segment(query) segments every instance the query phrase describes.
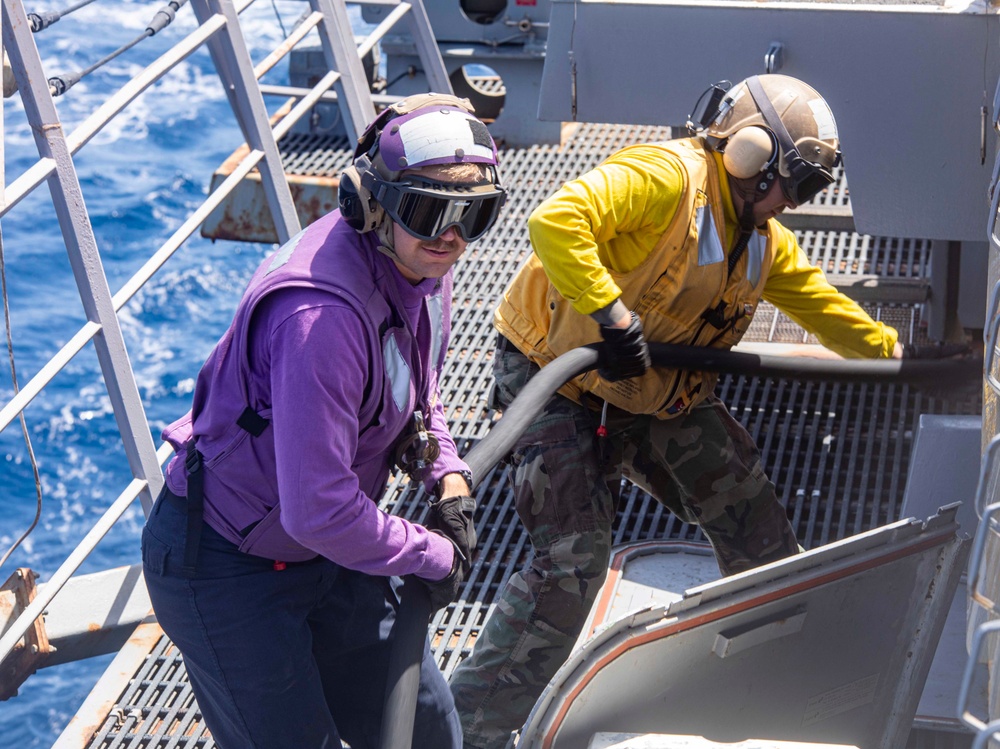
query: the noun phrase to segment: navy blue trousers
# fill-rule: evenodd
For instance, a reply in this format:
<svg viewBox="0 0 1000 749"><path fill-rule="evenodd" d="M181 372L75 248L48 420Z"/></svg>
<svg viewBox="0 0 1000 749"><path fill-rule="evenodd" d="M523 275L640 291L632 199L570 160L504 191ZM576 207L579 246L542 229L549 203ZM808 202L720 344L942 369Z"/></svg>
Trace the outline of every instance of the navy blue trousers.
<svg viewBox="0 0 1000 749"><path fill-rule="evenodd" d="M142 556L146 583L159 624L181 652L203 718L220 749L339 749L342 738L354 749L378 748L396 598L386 579L357 573L323 558L275 570L272 561L244 554L206 524L202 528L196 576L182 577L186 520L184 500L164 491L156 503L142 533ZM448 686L425 645L414 731L414 749L460 749L462 741L459 721Z"/></svg>

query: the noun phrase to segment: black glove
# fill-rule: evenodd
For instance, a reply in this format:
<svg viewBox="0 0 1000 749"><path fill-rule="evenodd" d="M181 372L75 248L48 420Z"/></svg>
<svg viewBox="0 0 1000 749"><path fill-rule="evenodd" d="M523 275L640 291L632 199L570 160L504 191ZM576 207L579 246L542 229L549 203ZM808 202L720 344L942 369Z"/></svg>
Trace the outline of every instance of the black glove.
<svg viewBox="0 0 1000 749"><path fill-rule="evenodd" d="M906 344L902 346L903 351L902 358L907 359L927 360L940 359L969 355L972 351L968 345L957 343L943 343L939 342L924 345Z"/></svg>
<svg viewBox="0 0 1000 749"><path fill-rule="evenodd" d="M598 374L601 378L611 382L640 376L645 373L652 363L647 342L644 338L641 319L632 311L630 324L625 328L600 327L601 333L606 345L600 354Z"/></svg>
<svg viewBox="0 0 1000 749"><path fill-rule="evenodd" d="M446 577L438 581L432 581L417 577L415 578L426 586L429 592L431 603L435 612L444 608L457 599L462 585L465 579L465 571L469 565L468 559L463 557L461 550L452 542L455 547L454 559L451 570ZM445 534L438 531L433 531L447 538Z"/></svg>
<svg viewBox="0 0 1000 749"><path fill-rule="evenodd" d="M430 501L431 510L426 527L443 535L453 542L464 558L463 572L467 575L471 568L472 553L476 548L477 540L474 519L474 512L476 508L476 501L470 496L454 496Z"/></svg>

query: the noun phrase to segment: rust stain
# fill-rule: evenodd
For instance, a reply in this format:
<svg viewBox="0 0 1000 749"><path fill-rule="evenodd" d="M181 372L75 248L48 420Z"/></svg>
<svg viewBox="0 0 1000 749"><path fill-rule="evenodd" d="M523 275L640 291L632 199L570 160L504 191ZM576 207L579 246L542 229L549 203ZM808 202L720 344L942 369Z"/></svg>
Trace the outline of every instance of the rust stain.
<svg viewBox="0 0 1000 749"><path fill-rule="evenodd" d="M91 744L96 733L116 709L118 700L148 656L164 635L157 622L148 620L138 626L131 637L121 650L91 695L69 723L64 733L69 745L83 747ZM128 717L118 711L118 721L124 721ZM102 691L98 697L98 687Z"/></svg>
<svg viewBox="0 0 1000 749"><path fill-rule="evenodd" d="M18 644L3 661L0 673L0 701L6 700L17 695L19 686L39 668L43 665L51 650L44 624L44 616L39 616L29 626ZM18 615L26 609L35 598L37 574L29 568L18 568L0 587L0 592L7 593L13 600L12 617Z"/></svg>
<svg viewBox="0 0 1000 749"><path fill-rule="evenodd" d="M277 233L259 176L251 173L209 217L202 226L201 234L207 238L268 243L278 243ZM288 185L301 226L307 226L338 207L337 192L339 178L304 177L297 175L288 175Z"/></svg>

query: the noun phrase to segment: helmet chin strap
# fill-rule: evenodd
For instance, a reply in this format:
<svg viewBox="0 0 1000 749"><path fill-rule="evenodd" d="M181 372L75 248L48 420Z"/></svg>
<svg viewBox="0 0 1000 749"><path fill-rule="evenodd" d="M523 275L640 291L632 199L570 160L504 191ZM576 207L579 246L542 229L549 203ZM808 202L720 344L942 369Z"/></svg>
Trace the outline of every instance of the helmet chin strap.
<svg viewBox="0 0 1000 749"><path fill-rule="evenodd" d="M399 258L394 249L394 242L393 231L394 222L385 212L381 222L375 230L376 235L378 239L377 249L386 256L395 261L399 261Z"/></svg>
<svg viewBox="0 0 1000 749"><path fill-rule="evenodd" d="M753 215L753 208L757 201L764 196L765 192L761 192L759 188L760 179L756 177L747 179L731 178L731 186L734 193L738 194L743 203L742 211L738 218L741 231L751 231L756 228Z"/></svg>
<svg viewBox="0 0 1000 749"><path fill-rule="evenodd" d="M755 228L754 213L753 209L755 201L744 200L744 202L742 214L739 219L741 229L745 231L751 231Z"/></svg>

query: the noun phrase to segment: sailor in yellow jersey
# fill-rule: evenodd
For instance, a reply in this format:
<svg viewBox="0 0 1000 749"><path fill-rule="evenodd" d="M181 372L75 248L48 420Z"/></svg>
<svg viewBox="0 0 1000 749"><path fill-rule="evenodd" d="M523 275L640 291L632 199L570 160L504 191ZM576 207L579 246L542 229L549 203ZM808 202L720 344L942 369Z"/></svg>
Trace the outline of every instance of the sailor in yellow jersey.
<svg viewBox="0 0 1000 749"><path fill-rule="evenodd" d="M729 349L743 337L762 298L772 303L835 352L848 357L903 357L895 329L872 319L859 305L836 290L774 217L805 202L830 183L841 156L835 120L826 102L808 85L787 76L765 74L728 89L712 87L698 137L627 147L546 199L528 220L533 253L509 286L496 311L495 405L503 409L538 369L573 347L604 340L608 351L598 370L572 380L549 402L513 449L516 508L534 544L528 567L512 576L470 657L455 671L450 684L462 719L465 749L499 749L524 722L542 689L570 653L607 572L617 497L623 474L688 523L697 523L712 544L722 573L731 574L796 553L798 544L751 436L714 393L715 374L651 368L646 340Z"/></svg>

